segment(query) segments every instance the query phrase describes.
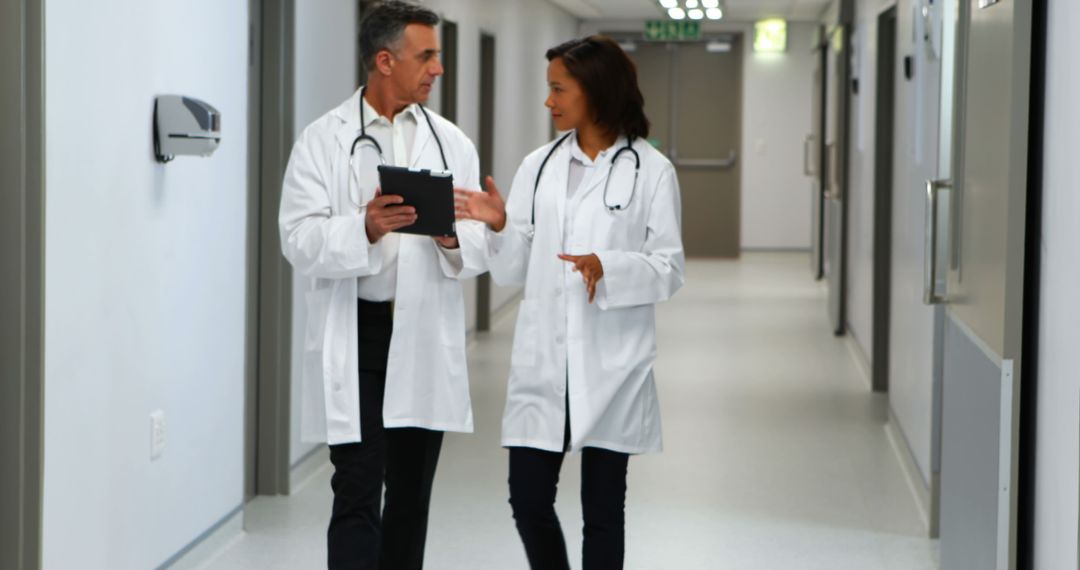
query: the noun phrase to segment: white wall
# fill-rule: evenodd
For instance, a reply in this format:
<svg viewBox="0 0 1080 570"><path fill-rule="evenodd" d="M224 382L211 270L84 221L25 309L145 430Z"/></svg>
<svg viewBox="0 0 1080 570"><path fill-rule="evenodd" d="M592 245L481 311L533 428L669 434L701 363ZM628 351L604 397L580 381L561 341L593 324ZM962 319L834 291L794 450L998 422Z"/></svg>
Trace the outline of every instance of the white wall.
<svg viewBox="0 0 1080 570"><path fill-rule="evenodd" d="M239 507L243 497L243 447L247 168L247 3L204 0L177 3L118 0L91 2L52 0L46 4L46 137L47 141L46 238L44 561L45 569L139 569L156 567ZM151 134L153 96L174 92L206 100L222 112L223 142L212 158L180 157L166 166L153 161ZM150 460L150 413L159 408L167 414L167 446L161 459Z"/></svg>
<svg viewBox="0 0 1080 570"><path fill-rule="evenodd" d="M853 75L859 82L859 93L852 95L849 136L849 176L848 207L849 224L847 290L847 326L868 361L872 357L873 335L873 291L875 176L875 124L877 109L877 46L878 38L877 21L882 0L862 0L856 5L857 31L853 38Z"/></svg>
<svg viewBox="0 0 1080 570"><path fill-rule="evenodd" d="M1080 421L1080 377L1077 373L1076 347L1080 345L1080 303L1075 292L1080 278L1080 268L1077 264L1076 246L1080 241L1080 197L1077 193L1077 181L1080 176L1075 150L1080 144L1080 112L1075 104L1080 98L1080 79L1075 72L1075 55L1080 49L1080 39L1075 32L1080 23L1080 5L1073 2L1052 2L1048 5L1046 126L1045 138L1041 280L1039 320L1038 389L1035 540L1035 568L1077 568L1078 513L1080 478L1080 437L1077 432Z"/></svg>
<svg viewBox="0 0 1080 570"><path fill-rule="evenodd" d="M856 8L857 19L853 59L860 82L860 94L852 99L849 210L848 323L855 338L866 355L872 355L873 329L872 315L874 203L874 171L876 96L877 18L886 7L897 5L897 43L893 171L892 262L889 379L890 406L925 482L929 486L933 465L933 384L934 309L922 303L925 210L924 181L942 176L938 170L939 148L940 61L929 57L925 49L913 39L913 27L922 25L912 17L912 0L860 0ZM913 55L915 76L910 80L903 78L903 57Z"/></svg>
<svg viewBox="0 0 1080 570"><path fill-rule="evenodd" d="M811 223L811 180L803 174L803 142L811 128L811 95L814 58L811 49L811 38L816 24L790 22L788 51L782 54L756 54L751 50L752 25L744 22L703 23L704 32L741 32L743 39L743 88L742 145L739 156L742 161L741 182L741 237L743 249L808 249L810 245ZM641 32L644 26L643 22L620 20L595 20L582 23L581 35L604 32Z"/></svg>
<svg viewBox="0 0 1080 570"><path fill-rule="evenodd" d="M743 249L809 249L811 235L812 181L804 173L804 139L812 129L811 99L815 58L810 46L816 24L791 22L789 26L788 51L782 54L760 54L752 52L749 34L744 48L743 111L742 180L741 185L742 245Z"/></svg>
<svg viewBox="0 0 1080 570"><path fill-rule="evenodd" d="M306 126L337 106L354 92L357 85L358 56L356 47L357 15L357 2L353 0L320 0L312 2L296 2L294 29L294 135L298 137ZM293 319L291 366L291 388L290 465L294 466L320 445L301 441L302 366L303 335L306 312L304 296L308 280L301 275L293 274Z"/></svg>

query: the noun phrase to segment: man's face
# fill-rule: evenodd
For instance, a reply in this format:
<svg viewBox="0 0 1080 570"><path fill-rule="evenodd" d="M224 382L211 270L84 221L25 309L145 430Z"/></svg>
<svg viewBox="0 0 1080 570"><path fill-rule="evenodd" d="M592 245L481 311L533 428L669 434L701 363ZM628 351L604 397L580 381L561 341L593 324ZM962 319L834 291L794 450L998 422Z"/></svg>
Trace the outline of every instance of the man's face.
<svg viewBox="0 0 1080 570"><path fill-rule="evenodd" d="M405 29L399 47L391 62L390 81L394 89L394 95L401 101L409 103L425 103L429 99L434 80L445 72L439 57L441 52L439 42L434 27L418 24L408 24Z"/></svg>

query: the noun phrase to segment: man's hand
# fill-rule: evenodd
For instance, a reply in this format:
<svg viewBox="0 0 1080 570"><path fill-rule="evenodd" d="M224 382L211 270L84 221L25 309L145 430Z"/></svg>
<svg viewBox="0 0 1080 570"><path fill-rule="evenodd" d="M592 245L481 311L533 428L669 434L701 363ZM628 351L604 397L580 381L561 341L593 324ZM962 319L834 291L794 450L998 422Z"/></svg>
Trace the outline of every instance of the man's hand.
<svg viewBox="0 0 1080 570"><path fill-rule="evenodd" d="M397 195L382 195L380 190L376 190L376 197L367 204L365 219L366 230L369 243L374 244L387 234L401 228L411 225L416 222L417 216L414 207L401 205L405 199Z"/></svg>
<svg viewBox="0 0 1080 570"><path fill-rule="evenodd" d="M582 256L577 256L565 254L558 254L559 259L574 264L574 272L580 272L582 275L588 290L589 296L589 304L593 303L595 296L597 283L603 278L604 272L602 264L599 258L594 254L589 254Z"/></svg>
<svg viewBox="0 0 1080 570"><path fill-rule="evenodd" d="M492 230L497 232L502 231L506 224L506 218L505 203L491 176L488 176L485 180L487 192L481 192L459 189L455 189L455 202L456 218L460 220L476 220L486 223Z"/></svg>

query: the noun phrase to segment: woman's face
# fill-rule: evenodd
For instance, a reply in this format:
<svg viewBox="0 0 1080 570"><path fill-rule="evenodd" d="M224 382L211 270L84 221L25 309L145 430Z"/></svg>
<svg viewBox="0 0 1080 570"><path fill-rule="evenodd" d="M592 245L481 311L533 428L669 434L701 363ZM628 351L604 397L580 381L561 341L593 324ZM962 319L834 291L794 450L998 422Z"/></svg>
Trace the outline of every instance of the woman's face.
<svg viewBox="0 0 1080 570"><path fill-rule="evenodd" d="M549 89L549 95L544 105L550 109L556 129L563 131L579 128L591 120L586 94L578 81L571 76L566 67L562 58L558 57L549 62L547 74Z"/></svg>

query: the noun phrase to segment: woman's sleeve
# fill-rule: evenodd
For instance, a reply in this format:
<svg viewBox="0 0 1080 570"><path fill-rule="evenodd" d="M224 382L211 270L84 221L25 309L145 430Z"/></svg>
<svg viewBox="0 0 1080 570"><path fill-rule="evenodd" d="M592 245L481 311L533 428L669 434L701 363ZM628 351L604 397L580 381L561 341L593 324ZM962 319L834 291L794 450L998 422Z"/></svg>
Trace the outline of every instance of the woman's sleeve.
<svg viewBox="0 0 1080 570"><path fill-rule="evenodd" d="M681 235L681 202L677 178L673 167L669 163L660 178L649 205L645 244L640 252L617 251L613 250L596 252L603 268L603 278L598 282L596 299L599 309L605 310L659 303L670 298L684 284L685 259Z"/></svg>
<svg viewBox="0 0 1080 570"><path fill-rule="evenodd" d="M507 223L501 232L495 232L487 228L487 238L489 269L493 279L499 286L508 286L521 285L525 283L532 243L532 208L533 186L530 174L523 163L515 175L507 201Z"/></svg>

